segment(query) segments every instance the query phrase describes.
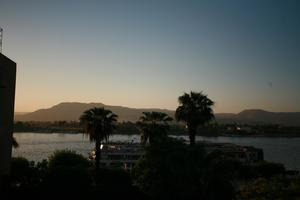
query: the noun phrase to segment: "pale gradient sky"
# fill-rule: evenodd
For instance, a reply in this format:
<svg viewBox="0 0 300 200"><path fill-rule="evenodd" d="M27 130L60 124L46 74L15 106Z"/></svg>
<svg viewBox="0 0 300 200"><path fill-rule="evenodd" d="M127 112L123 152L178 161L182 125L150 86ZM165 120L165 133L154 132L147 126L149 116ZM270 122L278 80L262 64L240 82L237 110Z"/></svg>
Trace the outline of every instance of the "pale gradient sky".
<svg viewBox="0 0 300 200"><path fill-rule="evenodd" d="M215 112L236 112L250 108L259 108L271 111L300 111L300 1L252 0L225 0L189 1L161 0L157 1L145 0L127 1L123 0L89 1L62 1L0 0L0 25L4 30L3 53L17 62L16 111L31 111L41 108L46 108L58 103L70 101L83 102L100 102L111 105L120 105L132 107L153 107L174 109L178 106L177 97L190 90L203 91L216 103Z"/></svg>

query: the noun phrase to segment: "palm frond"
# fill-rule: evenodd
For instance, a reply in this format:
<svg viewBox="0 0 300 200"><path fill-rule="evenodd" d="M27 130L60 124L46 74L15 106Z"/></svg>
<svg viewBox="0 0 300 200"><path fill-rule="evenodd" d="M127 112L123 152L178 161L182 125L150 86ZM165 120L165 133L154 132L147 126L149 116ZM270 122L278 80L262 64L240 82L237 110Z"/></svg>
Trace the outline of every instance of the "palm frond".
<svg viewBox="0 0 300 200"><path fill-rule="evenodd" d="M208 122L214 118L212 107L215 103L207 97L207 95L202 92L197 92L191 91L190 94L185 93L181 96L178 98L179 106L176 110L175 115L176 120L179 121L184 121L188 123L199 124L197 125L202 125Z"/></svg>
<svg viewBox="0 0 300 200"><path fill-rule="evenodd" d="M168 122L172 121L172 118L167 115L166 113L158 112L143 112L141 117L137 124L141 131L141 140L142 144L146 144L149 140L150 143L154 141L157 141L166 136L169 129L169 125Z"/></svg>

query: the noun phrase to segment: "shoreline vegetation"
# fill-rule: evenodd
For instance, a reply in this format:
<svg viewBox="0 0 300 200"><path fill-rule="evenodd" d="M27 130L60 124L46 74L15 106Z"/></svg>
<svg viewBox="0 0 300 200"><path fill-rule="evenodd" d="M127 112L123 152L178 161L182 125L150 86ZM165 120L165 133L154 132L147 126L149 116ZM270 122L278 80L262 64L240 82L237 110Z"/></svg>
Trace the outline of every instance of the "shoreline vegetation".
<svg viewBox="0 0 300 200"><path fill-rule="evenodd" d="M275 125L270 124L262 125L236 124L219 124L215 123L202 127L198 128L198 136L215 137L221 136L230 137L272 137L300 137L300 127L294 127ZM28 132L33 133L61 133L76 134L80 134L84 133L84 129L81 123L76 121L59 121L49 122L27 121L29 122L16 121L14 124L14 133L24 133ZM118 122L116 125L116 129L113 134L128 135L139 135L140 131L137 123L129 122ZM169 135L188 135L188 131L183 124L179 124L172 123L170 126Z"/></svg>
<svg viewBox="0 0 300 200"><path fill-rule="evenodd" d="M89 136L90 142L94 142L95 158L87 159L73 151L64 150L55 152L49 158L37 163L29 161L23 158L16 158L12 160L11 171L6 190L9 196L15 198L19 195L23 196L40 198L49 195L63 194L69 197L85 197L84 199L97 196L113 198L120 196L126 199L198 199L215 200L222 199L227 200L280 199L299 199L300 191L299 171L288 171L283 164L264 161L261 155L243 148L237 151L227 147L224 149L207 147L200 143L196 143L196 135L209 136L257 135L264 134L269 135L274 134L279 135L298 134L300 129L293 127L283 127L276 125L219 124L215 123L212 107L215 103L202 93L190 92L178 97L179 106L176 110L175 116L176 122L167 114L160 112L143 112L138 122L117 122L118 116L110 110L101 107L97 107L84 111L80 117L80 122L57 121L53 122L15 122L13 132L84 133ZM102 161L105 159L102 148L102 143L107 141L112 134L139 134L141 138L141 143L144 153L130 169L113 166L104 166ZM180 139L169 137L171 135L188 135L189 144Z"/></svg>
<svg viewBox="0 0 300 200"><path fill-rule="evenodd" d="M215 200L222 199L252 200L256 196L264 197L271 195L272 199L288 196L296 200L299 195L300 182L298 178L298 172L288 170L280 163L262 161L249 165L228 157L220 151L206 152L201 144L196 144L191 147L177 139L167 138L162 142L155 143L145 146L145 155L130 171L119 167L108 167L102 166L97 169L95 161L86 158L74 151L68 150L59 150L40 162L30 161L21 157L12 158L12 169L10 179L10 187L5 191L7 195L14 198L24 196L38 199L48 195L52 198L58 194L85 199L95 197L100 194L107 198L127 197L133 199L147 199L151 200L162 199L203 199Z"/></svg>

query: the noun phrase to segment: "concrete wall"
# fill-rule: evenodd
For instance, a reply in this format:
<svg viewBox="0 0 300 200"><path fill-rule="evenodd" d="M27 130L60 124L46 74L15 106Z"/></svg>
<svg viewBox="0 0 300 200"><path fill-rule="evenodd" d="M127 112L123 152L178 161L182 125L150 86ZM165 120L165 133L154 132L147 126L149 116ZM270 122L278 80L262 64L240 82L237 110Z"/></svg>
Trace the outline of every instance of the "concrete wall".
<svg viewBox="0 0 300 200"><path fill-rule="evenodd" d="M9 174L12 146L13 121L14 111L15 86L16 74L16 63L15 63L0 53L0 188L3 182L3 178Z"/></svg>

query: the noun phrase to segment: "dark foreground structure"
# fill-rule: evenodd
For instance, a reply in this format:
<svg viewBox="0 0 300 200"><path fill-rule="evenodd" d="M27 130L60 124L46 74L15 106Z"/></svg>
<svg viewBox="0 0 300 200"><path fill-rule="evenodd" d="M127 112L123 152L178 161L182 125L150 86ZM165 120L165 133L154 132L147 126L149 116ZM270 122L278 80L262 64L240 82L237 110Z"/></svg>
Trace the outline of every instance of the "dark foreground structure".
<svg viewBox="0 0 300 200"><path fill-rule="evenodd" d="M0 190L2 189L5 178L9 173L10 169L12 146L13 120L14 112L15 87L16 73L16 63L11 60L2 54L0 52Z"/></svg>

